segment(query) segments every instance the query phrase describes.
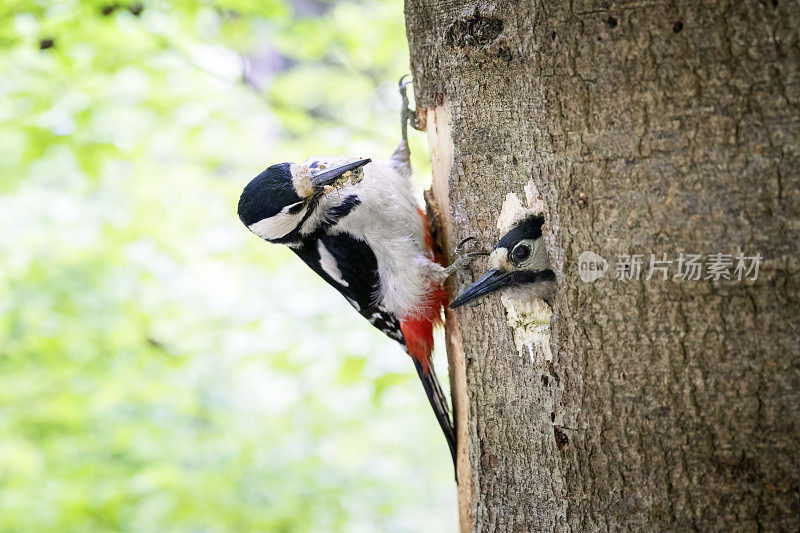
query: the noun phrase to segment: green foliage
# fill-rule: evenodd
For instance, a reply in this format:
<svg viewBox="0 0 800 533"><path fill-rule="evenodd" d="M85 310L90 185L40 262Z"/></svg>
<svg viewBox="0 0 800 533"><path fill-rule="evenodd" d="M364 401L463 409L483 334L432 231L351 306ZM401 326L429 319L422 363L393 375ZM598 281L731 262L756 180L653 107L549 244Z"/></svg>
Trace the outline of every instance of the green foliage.
<svg viewBox="0 0 800 533"><path fill-rule="evenodd" d="M0 507L0 531L442 531L454 528L454 495L449 454L406 357L284 249L261 243L241 226L235 214L238 193L249 178L274 161L301 160L314 153L390 154L399 134L395 81L408 69L401 3L385 0L333 3L313 1L241 0L210 2L11 1L0 4ZM253 77L261 60L278 61L279 67ZM418 134L411 144L417 155L424 153L424 138Z"/></svg>

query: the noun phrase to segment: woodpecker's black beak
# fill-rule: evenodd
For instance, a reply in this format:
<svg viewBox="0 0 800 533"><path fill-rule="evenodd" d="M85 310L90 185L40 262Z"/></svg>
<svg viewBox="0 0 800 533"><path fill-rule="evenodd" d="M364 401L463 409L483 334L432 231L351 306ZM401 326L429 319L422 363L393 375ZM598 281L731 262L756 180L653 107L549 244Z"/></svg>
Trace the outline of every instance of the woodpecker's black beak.
<svg viewBox="0 0 800 533"><path fill-rule="evenodd" d="M318 188L330 184L338 179L346 172L357 169L372 161L368 158L335 167L322 170L313 174L311 178L311 183L313 187Z"/></svg>
<svg viewBox="0 0 800 533"><path fill-rule="evenodd" d="M482 277L459 295L449 306L452 310L505 287L511 284L514 278L514 272L499 270L490 270Z"/></svg>

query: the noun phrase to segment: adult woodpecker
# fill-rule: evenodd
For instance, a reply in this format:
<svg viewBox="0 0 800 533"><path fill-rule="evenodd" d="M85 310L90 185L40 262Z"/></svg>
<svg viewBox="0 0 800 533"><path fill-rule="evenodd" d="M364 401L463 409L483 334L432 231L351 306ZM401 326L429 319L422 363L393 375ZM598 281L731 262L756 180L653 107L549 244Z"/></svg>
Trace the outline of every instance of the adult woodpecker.
<svg viewBox="0 0 800 533"><path fill-rule="evenodd" d="M516 299L525 299L536 298L541 299L551 305L556 289L554 273L551 269L542 236L543 217L538 214L526 216L514 224L510 230L503 236L489 256L489 269L486 274L465 290L450 304L450 308L456 308L499 290L509 293Z"/></svg>
<svg viewBox="0 0 800 533"><path fill-rule="evenodd" d="M401 78L402 112L402 140L388 161L373 161L368 158L313 157L301 164L283 163L269 166L245 187L238 204L238 214L242 222L254 233L268 242L286 245L322 278L342 294L351 305L375 327L403 346L411 357L455 462L455 434L450 420L448 403L435 374L431 359L434 326L441 323L442 311L448 300L444 287L445 279L471 261L470 254L462 256L446 269L437 256L428 221L415 199L411 182L410 154L407 142L407 122L412 116L405 93L406 84Z"/></svg>

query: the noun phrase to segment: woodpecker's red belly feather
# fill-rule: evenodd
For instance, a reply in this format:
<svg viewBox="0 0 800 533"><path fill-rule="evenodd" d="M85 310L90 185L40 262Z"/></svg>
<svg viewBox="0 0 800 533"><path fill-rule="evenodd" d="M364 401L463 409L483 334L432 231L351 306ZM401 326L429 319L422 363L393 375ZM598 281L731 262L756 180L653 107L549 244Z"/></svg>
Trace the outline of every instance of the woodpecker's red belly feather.
<svg viewBox="0 0 800 533"><path fill-rule="evenodd" d="M405 339L409 354L420 363L425 374L429 374L430 368L431 356L434 344L433 337L433 330L435 326L442 324L442 311L448 304L447 293L442 285L432 286L427 296L427 300L418 315L401 320L401 330ZM418 209L423 224L426 249L437 263L442 263L439 254L435 253L436 247L427 217L422 210Z"/></svg>

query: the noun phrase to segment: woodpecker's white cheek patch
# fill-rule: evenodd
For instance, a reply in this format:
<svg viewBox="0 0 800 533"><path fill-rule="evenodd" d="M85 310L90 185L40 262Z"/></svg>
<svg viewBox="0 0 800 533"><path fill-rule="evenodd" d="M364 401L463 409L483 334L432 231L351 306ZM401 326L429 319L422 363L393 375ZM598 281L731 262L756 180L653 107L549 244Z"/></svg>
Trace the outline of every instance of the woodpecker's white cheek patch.
<svg viewBox="0 0 800 533"><path fill-rule="evenodd" d="M306 207L295 213L289 213L289 210L297 206L299 202L294 204L284 207L282 211L273 216L261 220L249 226L249 229L262 238L266 240L274 240L285 236L299 226L305 214L307 207Z"/></svg>
<svg viewBox="0 0 800 533"><path fill-rule="evenodd" d="M516 245L511 253L512 256L523 246L529 248L528 258L521 263L510 269L522 270L539 271L550 269L549 259L545 248L543 239L540 237L536 239L526 239L522 240Z"/></svg>
<svg viewBox="0 0 800 533"><path fill-rule="evenodd" d="M312 172L307 166L303 165L292 164L290 167L290 172L292 176L292 181L294 189L301 198L307 198L313 195L314 190L311 182Z"/></svg>
<svg viewBox="0 0 800 533"><path fill-rule="evenodd" d="M510 271L514 269L513 265L508 261L508 250L505 248L497 248L491 252L488 262L489 269Z"/></svg>
<svg viewBox="0 0 800 533"><path fill-rule="evenodd" d="M530 246L531 250L530 258L524 263L523 268L536 271L550 269L549 259L544 244L543 238L540 237L532 241L524 241Z"/></svg>
<svg viewBox="0 0 800 533"><path fill-rule="evenodd" d="M324 245L320 239L318 242L318 251L320 258L320 264L323 270L335 281L339 284L346 287L350 284L343 279L336 260Z"/></svg>

